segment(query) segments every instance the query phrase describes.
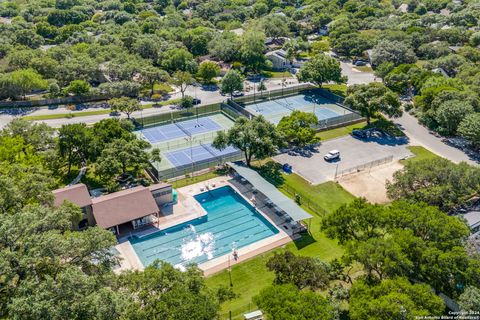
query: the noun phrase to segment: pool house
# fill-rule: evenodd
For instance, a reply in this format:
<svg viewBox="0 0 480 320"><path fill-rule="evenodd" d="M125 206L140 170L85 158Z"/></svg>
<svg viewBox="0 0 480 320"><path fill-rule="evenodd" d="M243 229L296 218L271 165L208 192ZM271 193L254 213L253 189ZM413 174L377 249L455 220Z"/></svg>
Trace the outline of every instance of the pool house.
<svg viewBox="0 0 480 320"><path fill-rule="evenodd" d="M65 201L73 203L77 205L81 208L83 215L78 228L83 229L89 226L98 226L110 230L117 235L127 234L133 231L149 225L156 222L162 217L162 212L161 208L173 201L173 192L172 185L167 183L160 183L152 185L148 187L140 186L92 198L85 184L80 183L75 185L69 186L59 189L53 191L54 197L54 205L59 206Z"/></svg>

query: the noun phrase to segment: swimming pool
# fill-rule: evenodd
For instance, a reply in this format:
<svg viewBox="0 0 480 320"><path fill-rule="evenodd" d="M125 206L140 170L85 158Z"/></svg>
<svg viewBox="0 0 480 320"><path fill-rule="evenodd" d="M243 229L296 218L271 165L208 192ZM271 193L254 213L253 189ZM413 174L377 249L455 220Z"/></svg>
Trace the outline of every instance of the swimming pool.
<svg viewBox="0 0 480 320"><path fill-rule="evenodd" d="M243 247L278 233L279 231L230 186L225 186L196 195L195 198L207 212L206 216L165 229L143 237L129 240L143 265L147 266L157 259L168 262L177 267L181 268L191 263L200 264L217 257L230 253L234 249Z"/></svg>

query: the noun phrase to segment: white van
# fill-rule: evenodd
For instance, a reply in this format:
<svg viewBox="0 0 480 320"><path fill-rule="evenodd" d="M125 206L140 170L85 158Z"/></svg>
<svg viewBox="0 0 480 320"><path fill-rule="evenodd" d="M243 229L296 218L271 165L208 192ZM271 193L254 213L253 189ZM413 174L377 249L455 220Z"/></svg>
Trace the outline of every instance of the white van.
<svg viewBox="0 0 480 320"><path fill-rule="evenodd" d="M331 161L340 158L340 152L337 150L332 150L324 156L324 160L329 161Z"/></svg>

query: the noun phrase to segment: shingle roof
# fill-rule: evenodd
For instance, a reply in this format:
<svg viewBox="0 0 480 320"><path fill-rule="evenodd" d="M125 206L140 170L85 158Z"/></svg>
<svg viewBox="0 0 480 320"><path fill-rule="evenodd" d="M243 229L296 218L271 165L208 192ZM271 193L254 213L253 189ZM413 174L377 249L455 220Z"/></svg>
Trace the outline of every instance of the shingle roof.
<svg viewBox="0 0 480 320"><path fill-rule="evenodd" d="M480 211L473 211L466 213L463 217L466 219L471 229L472 228L473 228L480 224Z"/></svg>
<svg viewBox="0 0 480 320"><path fill-rule="evenodd" d="M130 189L124 190L96 198L92 199L93 214L95 218L97 225L103 228L109 228L115 226L159 212L158 207L149 189L142 186L140 186Z"/></svg>
<svg viewBox="0 0 480 320"><path fill-rule="evenodd" d="M54 206L58 207L62 205L64 201L68 201L73 203L81 207L89 206L92 202L90 195L87 188L85 184L79 183L81 184L77 184L59 189L53 191L54 197Z"/></svg>

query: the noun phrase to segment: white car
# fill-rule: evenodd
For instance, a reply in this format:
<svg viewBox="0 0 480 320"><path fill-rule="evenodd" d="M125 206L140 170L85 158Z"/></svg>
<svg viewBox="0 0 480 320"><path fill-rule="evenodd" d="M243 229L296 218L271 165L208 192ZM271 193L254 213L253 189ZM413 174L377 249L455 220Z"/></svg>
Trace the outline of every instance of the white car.
<svg viewBox="0 0 480 320"><path fill-rule="evenodd" d="M340 157L340 152L337 150L332 150L324 156L324 160L329 161L330 161L341 158Z"/></svg>
<svg viewBox="0 0 480 320"><path fill-rule="evenodd" d="M232 94L232 96L237 97L243 96L245 94L241 91L233 91Z"/></svg>

